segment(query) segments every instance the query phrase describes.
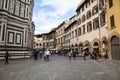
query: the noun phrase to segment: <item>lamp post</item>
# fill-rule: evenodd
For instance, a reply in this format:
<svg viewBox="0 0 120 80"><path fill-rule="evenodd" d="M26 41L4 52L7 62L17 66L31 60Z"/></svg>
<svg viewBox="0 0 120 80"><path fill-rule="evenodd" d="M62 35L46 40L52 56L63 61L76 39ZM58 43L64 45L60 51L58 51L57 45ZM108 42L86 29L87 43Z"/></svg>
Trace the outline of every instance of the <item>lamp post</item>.
<svg viewBox="0 0 120 80"><path fill-rule="evenodd" d="M101 27L103 26L101 24L102 22L101 22L101 18L100 18L100 9L101 9L101 14L105 9L104 9L104 2L102 2L100 3L100 0L97 0L97 4L98 4L99 31L98 32L99 32L99 52L101 56L101 51L102 51L102 45L100 40L101 40ZM104 1L104 0L103 1ZM99 5L100 4L100 5Z"/></svg>
<svg viewBox="0 0 120 80"><path fill-rule="evenodd" d="M101 29L100 18L100 13L99 8L100 10L99 1L100 0L97 0L98 10L98 22L99 28L98 28L99 40L99 54L101 54L101 40L100 42L101 38L101 32L100 27ZM97 55L98 57L98 54Z"/></svg>

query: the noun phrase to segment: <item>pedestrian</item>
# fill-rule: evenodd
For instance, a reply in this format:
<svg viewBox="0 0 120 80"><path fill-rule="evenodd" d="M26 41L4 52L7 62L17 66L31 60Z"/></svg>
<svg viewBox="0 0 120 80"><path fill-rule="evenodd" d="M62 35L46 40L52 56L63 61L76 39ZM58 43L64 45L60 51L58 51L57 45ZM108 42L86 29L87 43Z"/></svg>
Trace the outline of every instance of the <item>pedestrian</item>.
<svg viewBox="0 0 120 80"><path fill-rule="evenodd" d="M39 52L39 58L42 59L43 51L41 49Z"/></svg>
<svg viewBox="0 0 120 80"><path fill-rule="evenodd" d="M44 51L44 61L46 61L46 55Z"/></svg>
<svg viewBox="0 0 120 80"><path fill-rule="evenodd" d="M45 51L46 59L48 61L49 61L50 51L48 49Z"/></svg>
<svg viewBox="0 0 120 80"><path fill-rule="evenodd" d="M90 53L90 57L91 59L95 59L94 52L93 51Z"/></svg>
<svg viewBox="0 0 120 80"><path fill-rule="evenodd" d="M75 48L72 53L73 53L73 58L76 59L76 54L77 52Z"/></svg>
<svg viewBox="0 0 120 80"><path fill-rule="evenodd" d="M71 63L71 62L72 50L69 50L68 55L70 63Z"/></svg>
<svg viewBox="0 0 120 80"><path fill-rule="evenodd" d="M86 50L83 50L83 55L85 61L86 59Z"/></svg>
<svg viewBox="0 0 120 80"><path fill-rule="evenodd" d="M93 51L94 57L95 55L95 60L97 60L97 52L95 51Z"/></svg>
<svg viewBox="0 0 120 80"><path fill-rule="evenodd" d="M5 64L9 64L8 60L9 56L8 49L5 54Z"/></svg>
<svg viewBox="0 0 120 80"><path fill-rule="evenodd" d="M38 51L36 50L34 50L34 60L37 60L38 58Z"/></svg>

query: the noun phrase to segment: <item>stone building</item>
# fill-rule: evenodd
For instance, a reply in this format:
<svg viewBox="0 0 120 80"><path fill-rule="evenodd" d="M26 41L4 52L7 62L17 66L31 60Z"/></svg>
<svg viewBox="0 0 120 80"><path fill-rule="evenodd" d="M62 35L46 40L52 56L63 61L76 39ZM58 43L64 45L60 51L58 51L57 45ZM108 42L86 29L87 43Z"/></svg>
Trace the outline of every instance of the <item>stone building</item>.
<svg viewBox="0 0 120 80"><path fill-rule="evenodd" d="M77 27L77 19L76 15L72 17L71 17L68 22L69 22L68 26L66 27L64 31L65 31L65 44L67 48L67 49L74 48L78 48L74 46L72 45L78 42L76 39L77 39L75 35L77 32L75 32L79 30L75 30L75 27ZM76 38L74 40L71 38Z"/></svg>
<svg viewBox="0 0 120 80"><path fill-rule="evenodd" d="M48 34L48 40L49 38L48 44L48 48L51 50L55 50L56 48L56 28L52 29Z"/></svg>
<svg viewBox="0 0 120 80"><path fill-rule="evenodd" d="M34 37L34 49L42 49L43 47L43 42L42 44L43 39L43 35L41 34L35 34Z"/></svg>
<svg viewBox="0 0 120 80"><path fill-rule="evenodd" d="M74 20L73 22L69 24L68 28L64 29L69 32L71 33L66 34L67 38L69 35L69 39L68 42L70 47L75 48L80 52L78 53L82 53L82 51L85 47L88 51L92 52L91 51L95 50L98 54L100 57L107 56L107 57L109 56L108 53L109 44L108 43L108 30L107 19L105 5L105 1L103 0L82 0L78 6L76 10L77 14L75 15Z"/></svg>
<svg viewBox="0 0 120 80"><path fill-rule="evenodd" d="M52 29L49 33L38 34L34 35L34 48L39 50L43 49L41 50L47 49L54 50L56 47L56 34L55 36L56 30L55 32L56 28Z"/></svg>
<svg viewBox="0 0 120 80"><path fill-rule="evenodd" d="M63 21L56 29L56 49L61 50L63 50L65 47L65 31L64 31L68 24L68 21Z"/></svg>
<svg viewBox="0 0 120 80"><path fill-rule="evenodd" d="M111 56L112 59L120 60L120 0L106 0L107 12L108 19L107 17L108 21L108 32L109 36L110 48L109 47Z"/></svg>
<svg viewBox="0 0 120 80"><path fill-rule="evenodd" d="M11 56L11 58L22 58L29 57L28 52L32 52L31 51L33 47L33 37L35 26L33 22L32 24L32 13L34 4L34 0L0 0L0 54L1 56L4 55L5 51L8 50L9 50L9 52Z"/></svg>

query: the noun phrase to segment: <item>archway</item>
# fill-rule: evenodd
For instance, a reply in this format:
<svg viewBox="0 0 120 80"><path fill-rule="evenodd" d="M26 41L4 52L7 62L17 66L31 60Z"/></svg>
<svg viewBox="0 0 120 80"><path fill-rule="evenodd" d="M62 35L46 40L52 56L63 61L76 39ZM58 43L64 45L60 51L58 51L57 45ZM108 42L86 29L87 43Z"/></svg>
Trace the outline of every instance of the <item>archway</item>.
<svg viewBox="0 0 120 80"><path fill-rule="evenodd" d="M101 45L102 49L101 47L102 57L107 58L108 58L108 47L109 49L108 39L104 36L102 39L102 47Z"/></svg>
<svg viewBox="0 0 120 80"><path fill-rule="evenodd" d="M87 39L84 43L84 45L83 49L86 49L88 53L89 50L90 52L90 44L88 40Z"/></svg>
<svg viewBox="0 0 120 80"><path fill-rule="evenodd" d="M79 44L79 53L82 54L82 51L83 45L81 41Z"/></svg>
<svg viewBox="0 0 120 80"><path fill-rule="evenodd" d="M100 53L99 52L99 43L97 42L95 42L93 46L93 50L95 51L97 56L101 57Z"/></svg>
<svg viewBox="0 0 120 80"><path fill-rule="evenodd" d="M120 45L119 38L117 36L113 36L111 39L111 47L112 59L120 60Z"/></svg>

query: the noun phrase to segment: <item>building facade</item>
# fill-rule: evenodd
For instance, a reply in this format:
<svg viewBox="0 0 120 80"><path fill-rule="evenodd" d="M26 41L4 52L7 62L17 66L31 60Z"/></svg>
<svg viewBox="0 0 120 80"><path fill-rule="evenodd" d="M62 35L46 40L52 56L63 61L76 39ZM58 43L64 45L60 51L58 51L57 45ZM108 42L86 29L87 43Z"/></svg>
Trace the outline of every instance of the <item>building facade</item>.
<svg viewBox="0 0 120 80"><path fill-rule="evenodd" d="M91 52L94 51L96 51L98 56L100 57L104 57L106 58L120 60L120 22L119 24L120 18L120 9L119 11L120 3L119 5L120 1L118 0L82 0L77 7L76 12L76 14L67 21L62 22L55 30L56 31L55 35L55 39L52 39L47 36L49 34L45 35L47 38L47 39L42 41L47 45L43 47L47 48L47 47L51 48L53 47L49 45L50 42L54 42L55 44L54 48L58 50L68 49L66 50L72 49L76 49L80 55L84 49L86 49ZM49 35L50 37L50 34Z"/></svg>
<svg viewBox="0 0 120 80"><path fill-rule="evenodd" d="M34 35L34 49L40 50L49 49L50 50L54 50L56 47L56 38L55 34L56 32L56 28L55 28L53 29L48 33L40 34L38 34Z"/></svg>
<svg viewBox="0 0 120 80"><path fill-rule="evenodd" d="M11 56L11 58L18 58L29 57L28 53L33 47L33 36L35 27L33 22L32 24L32 13L34 4L34 0L0 0L0 54L3 55L7 49L8 51L9 49L9 52Z"/></svg>
<svg viewBox="0 0 120 80"><path fill-rule="evenodd" d="M76 35L78 30L74 30L77 29L74 27L77 27L77 19L76 15L74 16L69 19L69 23L67 27L66 27L64 31L65 31L65 44L67 48L67 49L74 48L78 48L73 45L75 44L79 41L76 40L77 38L76 39L77 35L75 37L75 33ZM74 37L74 41L73 39Z"/></svg>
<svg viewBox="0 0 120 80"><path fill-rule="evenodd" d="M34 36L34 49L42 49L43 47L43 42L42 44L43 38L41 34L37 34L35 35Z"/></svg>
<svg viewBox="0 0 120 80"><path fill-rule="evenodd" d="M109 56L109 52L108 47L109 49L108 35L108 31L107 18L105 6L105 1L103 0L82 0L78 6L76 10L77 14L73 19L74 20L71 24L70 22L70 25L64 30L69 33L67 34L66 35L67 38L65 39L66 41L68 37L68 41L65 42L68 42L70 47L72 48L76 48L80 54L84 48L88 48L86 49L91 52L94 50L97 52L100 57L107 56L107 57Z"/></svg>
<svg viewBox="0 0 120 80"><path fill-rule="evenodd" d="M120 60L120 17L119 19L120 15L119 12L120 14L120 8L119 10L120 6L120 0L106 0L107 10L108 19L107 17L108 21L108 30L109 36L110 48L111 58L113 59Z"/></svg>
<svg viewBox="0 0 120 80"><path fill-rule="evenodd" d="M48 49L51 50L55 50L56 48L56 28L52 29L48 34L48 40L49 38L48 45Z"/></svg>
<svg viewBox="0 0 120 80"><path fill-rule="evenodd" d="M64 31L68 24L68 21L65 21L61 23L56 29L56 49L59 50L63 50L65 47L65 31Z"/></svg>

